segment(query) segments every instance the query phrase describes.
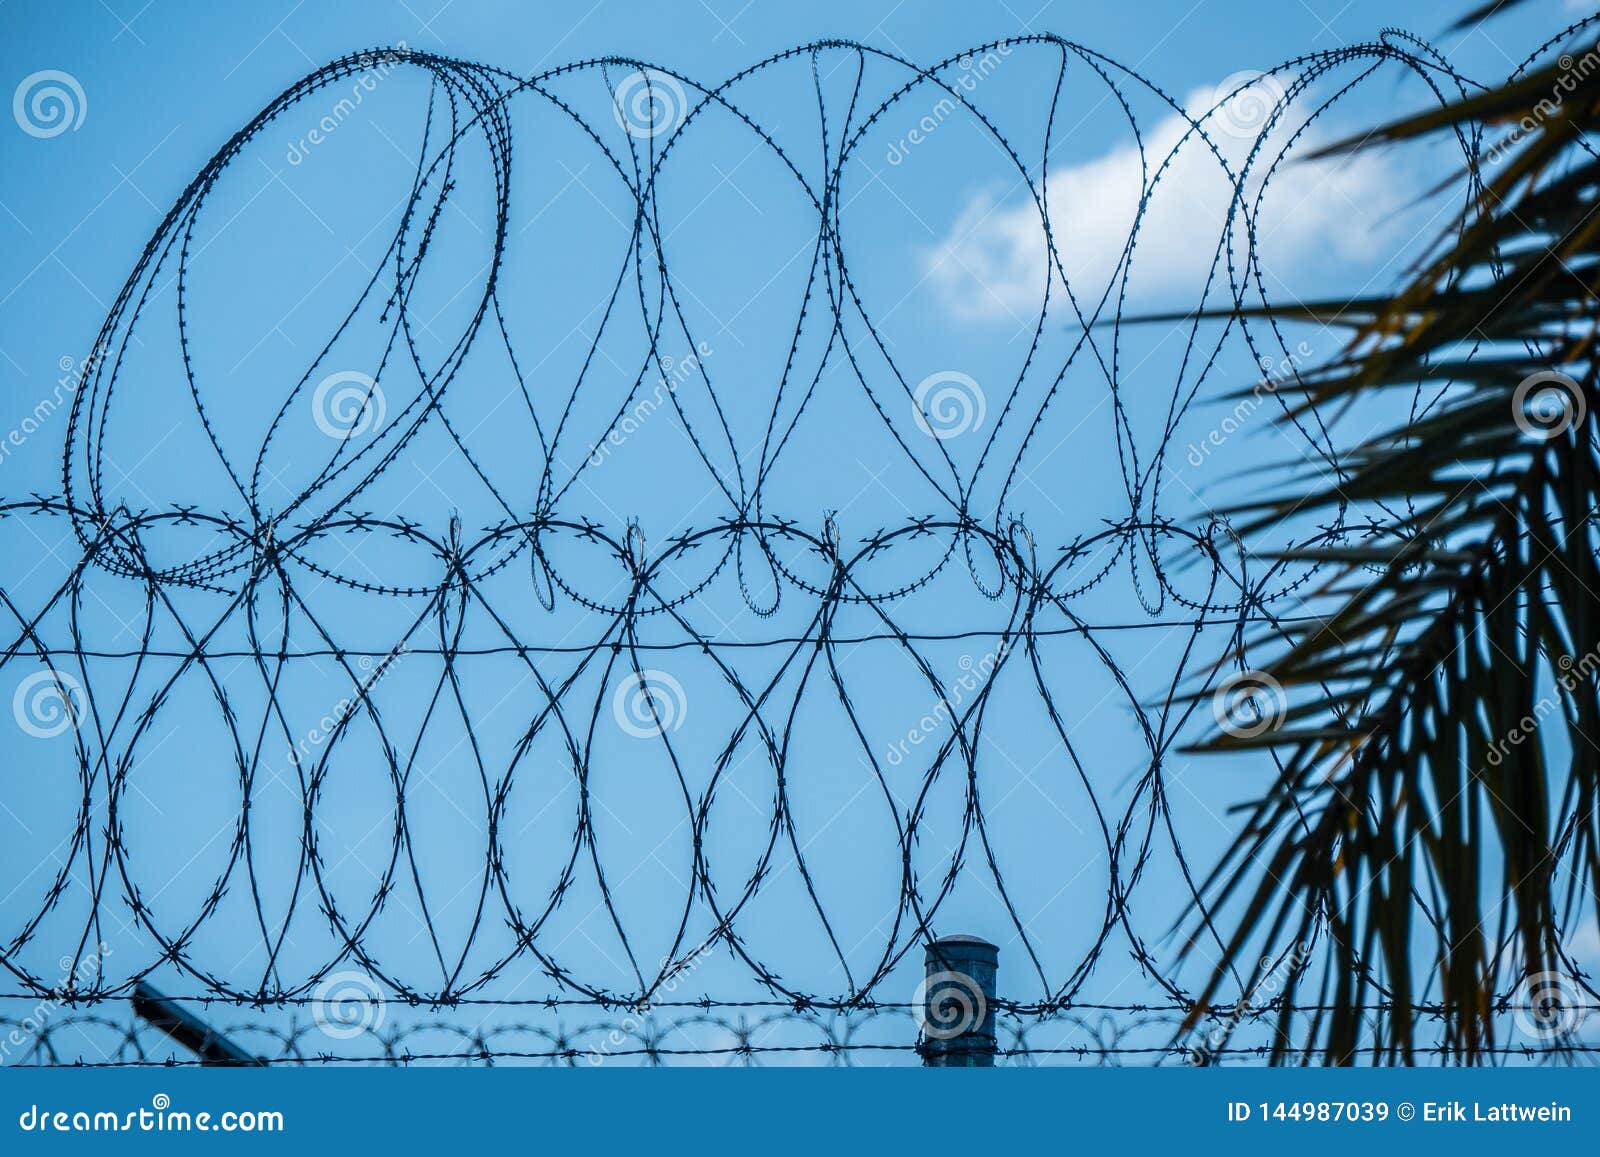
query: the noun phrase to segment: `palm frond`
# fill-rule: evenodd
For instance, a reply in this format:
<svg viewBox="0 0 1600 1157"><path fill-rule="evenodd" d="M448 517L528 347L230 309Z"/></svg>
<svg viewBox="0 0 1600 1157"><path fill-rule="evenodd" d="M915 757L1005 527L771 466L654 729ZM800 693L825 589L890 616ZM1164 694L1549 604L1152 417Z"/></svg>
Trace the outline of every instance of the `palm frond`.
<svg viewBox="0 0 1600 1157"><path fill-rule="evenodd" d="M1282 770L1209 880L1209 908L1234 913L1225 955L1210 975L1196 1019L1237 971L1258 983L1262 942L1325 944L1321 967L1297 968L1281 988L1283 1023L1308 1026L1278 1039L1279 1060L1319 1054L1329 1063L1414 1061L1420 1028L1410 1010L1425 1001L1439 1005L1444 1050L1467 1063L1490 1057L1505 1023L1503 1000L1524 977L1557 971L1594 994L1564 951L1563 929L1600 913L1600 581L1595 513L1600 507L1600 458L1595 437L1597 284L1600 279L1600 164L1587 138L1600 124L1600 52L1551 62L1506 86L1440 112L1391 124L1366 140L1399 141L1447 131L1490 142L1495 155L1476 168L1470 207L1392 299L1302 305L1297 317L1355 329L1340 358L1280 390L1293 413L1387 395L1438 400L1342 457L1339 477L1302 480L1242 513L1246 543L1288 519L1326 510L1380 510L1384 536L1294 552L1335 576L1320 592L1330 613L1289 635L1265 673L1287 692L1279 727L1244 739L1218 735L1209 748L1271 747ZM1537 401L1560 403L1552 414L1530 408Z"/></svg>

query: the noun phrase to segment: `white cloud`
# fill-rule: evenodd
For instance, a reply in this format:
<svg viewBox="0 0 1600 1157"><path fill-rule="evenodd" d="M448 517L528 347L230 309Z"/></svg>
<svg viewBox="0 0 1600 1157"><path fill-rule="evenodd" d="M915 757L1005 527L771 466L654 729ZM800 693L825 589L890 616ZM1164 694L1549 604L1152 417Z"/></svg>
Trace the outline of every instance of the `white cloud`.
<svg viewBox="0 0 1600 1157"><path fill-rule="evenodd" d="M1197 303L1226 224L1234 187L1213 153L1185 119L1174 113L1160 119L1144 137L1148 176L1132 141L1098 158L1054 168L1047 177L1049 215L1057 252L1083 309L1092 310L1116 272L1149 180L1149 199L1132 256L1129 296ZM1373 266L1411 233L1392 214L1414 196L1390 157L1375 151L1330 160L1304 161L1316 144L1303 136L1273 176L1256 222L1257 242L1269 289L1306 288L1306 276L1336 262ZM1039 207L1025 194L1002 199L996 190L984 190L970 200L945 237L923 254L929 280L949 313L967 319L1036 317L1043 297L1046 270L1044 230ZM1282 91L1269 76L1242 90L1232 77L1217 89L1196 90L1183 104L1191 116L1200 120L1224 95L1237 94L1204 123L1212 141L1235 173L1244 165L1264 120L1261 101L1272 103ZM1281 117L1245 186L1251 212L1269 158L1282 150L1283 123L1300 121L1290 113ZM1051 297L1052 310L1068 310L1058 275ZM1163 160L1171 156L1169 167L1154 180ZM1236 264L1243 248L1236 240Z"/></svg>

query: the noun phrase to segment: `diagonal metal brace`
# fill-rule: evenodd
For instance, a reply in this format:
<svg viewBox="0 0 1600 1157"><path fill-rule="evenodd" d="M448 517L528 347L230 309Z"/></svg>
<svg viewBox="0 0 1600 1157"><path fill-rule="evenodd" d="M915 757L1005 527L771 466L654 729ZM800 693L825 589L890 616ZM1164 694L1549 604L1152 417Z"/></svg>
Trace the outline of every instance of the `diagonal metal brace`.
<svg viewBox="0 0 1600 1157"><path fill-rule="evenodd" d="M134 1013L177 1043L193 1052L204 1065L263 1065L264 1059L248 1052L196 1015L169 998L147 982L138 981L131 997Z"/></svg>

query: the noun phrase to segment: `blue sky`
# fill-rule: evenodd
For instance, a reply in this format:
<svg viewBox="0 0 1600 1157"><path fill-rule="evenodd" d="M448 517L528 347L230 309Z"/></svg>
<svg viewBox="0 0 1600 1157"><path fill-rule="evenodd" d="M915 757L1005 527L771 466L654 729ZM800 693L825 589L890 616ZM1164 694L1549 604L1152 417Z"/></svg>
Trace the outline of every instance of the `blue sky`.
<svg viewBox="0 0 1600 1157"><path fill-rule="evenodd" d="M1289 328L1270 349L1215 330L1144 327L1082 353L1059 277L1045 278L1035 188L1048 197L1067 276L1091 313L1109 289L1137 313L1206 303L1232 188L1188 128L1236 90L1271 98L1299 74L1281 61L1369 42L1400 16L1380 3L921 4L394 4L205 6L119 0L75 6L0 3L5 92L50 69L72 79L73 128L0 124L0 426L17 431L72 379L161 218L218 147L298 78L350 52L386 44L491 65L523 77L601 56L639 57L708 87L794 45L841 38L941 71L992 118L993 131L918 91L866 128L848 112L853 85L869 108L908 79L895 60L831 49L766 68L734 91L783 154L713 109L683 136L657 190L677 308L655 351L672 362L645 377L641 321L603 313L628 253L633 193L569 119L526 95L516 99L508 255L497 285L513 355L480 341L450 387L451 432L431 421L357 502L312 481L381 446L422 391L389 373L373 428L329 440L318 427L344 387L370 385L390 330L363 287L383 263L417 169L431 90L414 67L338 77L269 124L222 175L194 229L187 279L159 267L103 427L107 461L72 466L106 503L293 526L342 510L404 516L444 543L456 519L467 544L559 489L555 510L624 538L635 519L646 555L747 505L764 466L763 512L820 534L829 511L845 544L920 516L951 517L953 493L985 524L1023 519L1042 557L1135 513L1200 527L1243 467L1319 458L1327 432L1225 427L1224 393L1332 353L1336 335ZM0 943L31 929L9 963L34 978L103 934L113 982L149 966L155 938L108 899L109 928L89 920L102 845L74 839L83 758L124 765L122 864L165 936L180 933L203 978L156 972L173 991L310 992L314 979L359 967L330 934L298 850L303 797L292 746L305 740L324 777L316 809L326 902L363 925L376 991L534 998L555 990L507 928L507 911L538 925L541 950L594 991L636 997L716 923L705 896L691 896L693 806L705 800L707 872L724 904L763 862L771 876L739 912L738 935L787 990L838 998L908 948L896 832L926 784L917 872L936 891L960 839L964 769L924 781L918 764L951 733L927 679L892 644L847 644L836 657L864 738L804 650L758 647L731 657L747 686L775 686L765 723L792 736L784 764L809 880L781 847L766 864L775 777L728 679L683 641L766 641L813 632L817 602L784 583L757 555L744 559L746 592L714 543L657 576L694 631L656 615L639 640L669 676L672 747L611 718L627 667L584 666L570 648L611 639L613 617L559 593L545 612L527 555L482 577L483 603L437 613L423 595L358 593L337 580L420 589L438 581L439 559L418 543L350 527L305 545L297 610L269 583L244 613L225 592L183 593L151 616L138 586L100 572L87 579L76 624L91 648L182 647L181 622L215 624L216 669L106 659L77 670L105 731L6 735L0 825ZM1139 942L1182 987L1168 932L1184 901L1183 873L1202 870L1267 765L1189 760L1175 746L1210 716L1164 718L1157 743L1181 831L1148 822L1152 755L1136 709L1200 678L1226 645L1227 629L1199 632L1147 563L1100 549L1059 578L1116 568L1048 623L1040 678L1015 661L986 709L978 772L995 866L971 843L933 925L997 941L1005 996L1134 1003L1160 997L1123 926L1102 934L1110 872L1096 808L1151 852L1130 905ZM1449 154L1425 150L1276 169L1258 216L1262 288L1272 301L1389 285L1445 218L1430 176ZM495 227L491 152L469 139L410 302L418 364L447 365L480 300ZM997 666L992 634L1007 615L958 560L893 611L911 633L974 633L922 651L959 713L977 699L965 673ZM847 124L860 134L840 186L851 282L874 321L846 332L862 364L845 364L808 308L818 175ZM577 797L564 739L553 725L524 741L543 694L526 662L505 653L464 661L453 685L427 650L440 633L488 650L512 636L548 649L537 675L574 681L575 722L590 725L594 842L568 870ZM1466 33L1447 33L1459 4L1408 4L1402 18L1467 78L1494 81L1575 14L1551 2ZM1262 141L1294 157L1430 95L1400 68L1353 56L1311 85L1311 107L1361 80L1291 143L1285 121ZM322 656L277 682L245 658L253 632L376 660L388 742L361 717L330 746L312 732L351 691L351 668ZM79 557L65 519L6 519L4 589L15 606L43 605ZM54 408L6 447L0 498L60 494L66 410ZM585 69L549 82L621 157L640 140L609 107L631 70ZM978 432L945 440L902 403L879 414L852 377L942 391ZM551 548L563 579L609 607L629 586L617 560L574 534ZM771 996L753 968L720 948L679 986L730 1000ZM969 46L1044 31L1072 39L1128 69L1102 73L1038 44L954 61ZM762 439L786 360L816 373L815 403L776 406L794 432L779 452ZM157 566L219 549L215 525L153 531L144 546ZM913 541L862 570L889 590L931 567L939 550ZM1210 118L1227 164L1244 165L1260 132L1233 106ZM916 953L872 990L881 1001L910 1000ZM220 678L254 748L237 752L209 679ZM1178 590L1204 601L1206 576L1169 543ZM511 894L483 871L494 810ZM868 610L847 608L831 628L844 638L883 630ZM45 664L24 653L0 668L5 696ZM242 761L252 784L250 839L235 844ZM408 826L397 840L390 758L405 771ZM1143 192L1151 195L1125 281L1124 240ZM782 562L819 583L818 555L797 547ZM1151 450L1192 393L1158 473ZM40 631L59 646L71 625L61 604ZM234 848L245 846L259 872L253 899ZM202 424L184 376L186 355L207 410ZM29 925L58 877L68 881L38 926ZM636 426L607 437L623 398ZM669 376L680 413L651 387ZM1105 626L1090 648L1074 624Z"/></svg>

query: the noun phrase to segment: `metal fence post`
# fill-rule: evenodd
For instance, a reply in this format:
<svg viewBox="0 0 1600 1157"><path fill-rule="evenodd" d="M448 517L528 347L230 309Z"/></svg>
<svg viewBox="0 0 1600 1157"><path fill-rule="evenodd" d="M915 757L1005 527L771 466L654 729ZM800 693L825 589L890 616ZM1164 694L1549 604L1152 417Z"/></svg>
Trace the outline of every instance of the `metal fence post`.
<svg viewBox="0 0 1600 1157"><path fill-rule="evenodd" d="M259 1065L267 1062L234 1043L195 1014L165 996L146 981L139 981L135 986L131 1000L134 1014L195 1054L203 1065Z"/></svg>
<svg viewBox="0 0 1600 1157"><path fill-rule="evenodd" d="M925 976L915 1002L920 1031L917 1047L926 1067L993 1067L997 1050L994 1007L999 947L976 936L957 935L938 938L925 945Z"/></svg>

